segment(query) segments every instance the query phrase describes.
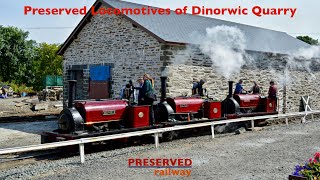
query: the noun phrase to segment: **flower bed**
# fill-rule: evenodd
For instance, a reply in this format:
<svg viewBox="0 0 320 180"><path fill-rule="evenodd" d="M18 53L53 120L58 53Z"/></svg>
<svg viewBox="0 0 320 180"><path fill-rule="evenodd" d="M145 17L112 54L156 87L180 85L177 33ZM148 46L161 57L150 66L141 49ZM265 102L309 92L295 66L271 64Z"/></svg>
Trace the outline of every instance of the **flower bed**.
<svg viewBox="0 0 320 180"><path fill-rule="evenodd" d="M316 152L318 153L315 153L314 157L309 159L309 160L302 165L299 165L301 164L295 166L295 170L292 175L289 176L289 180L304 180L302 179L311 180L320 180L320 152Z"/></svg>

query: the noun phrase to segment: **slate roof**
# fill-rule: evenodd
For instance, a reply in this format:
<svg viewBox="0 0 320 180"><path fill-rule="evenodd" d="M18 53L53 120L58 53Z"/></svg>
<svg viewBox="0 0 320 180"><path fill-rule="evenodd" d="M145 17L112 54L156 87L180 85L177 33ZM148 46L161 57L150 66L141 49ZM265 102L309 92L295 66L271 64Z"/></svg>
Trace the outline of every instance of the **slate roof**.
<svg viewBox="0 0 320 180"><path fill-rule="evenodd" d="M135 24L142 28L162 42L189 44L198 44L195 39L190 35L195 33L205 35L206 31L206 28L211 28L217 26L224 25L239 28L244 34L247 42L246 45L246 50L286 54L291 54L301 48L308 48L310 45L291 36L284 32L276 31L227 21L206 17L193 15L189 14L185 15L177 15L173 12L169 15L125 15L125 17ZM94 6L100 7L101 3L109 7L120 8L140 8L147 5L142 5L134 3L116 0L97 0ZM81 24L86 22L85 19L92 13L85 15L85 17L59 50L59 54L63 54L64 51L72 41L72 37L76 36L84 25Z"/></svg>

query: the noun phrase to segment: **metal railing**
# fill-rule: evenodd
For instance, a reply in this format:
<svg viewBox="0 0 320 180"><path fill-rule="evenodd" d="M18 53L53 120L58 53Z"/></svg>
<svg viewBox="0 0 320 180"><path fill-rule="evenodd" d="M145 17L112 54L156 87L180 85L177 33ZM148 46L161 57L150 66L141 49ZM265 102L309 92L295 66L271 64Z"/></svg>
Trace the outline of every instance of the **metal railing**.
<svg viewBox="0 0 320 180"><path fill-rule="evenodd" d="M89 143L116 139L125 138L136 136L148 135L149 134L154 134L155 147L158 148L159 146L159 134L170 131L175 131L185 129L195 128L200 127L211 126L212 139L215 136L214 131L214 126L224 124L247 121L251 121L252 130L254 130L254 120L271 119L285 119L286 124L288 127L288 117L302 117L302 123L304 123L306 115L312 115L313 120L313 114L320 114L320 111L308 111L306 112L300 112L284 114L269 115L250 117L246 117L234 119L207 122L203 123L192 124L184 125L178 125L171 127L146 130L132 132L116 134L96 137L84 138L73 140L57 142L44 144L32 145L12 148L0 149L0 155L6 154L23 152L41 150L54 148L67 146L74 145L79 145L80 157L80 162L83 163L85 162L84 144Z"/></svg>

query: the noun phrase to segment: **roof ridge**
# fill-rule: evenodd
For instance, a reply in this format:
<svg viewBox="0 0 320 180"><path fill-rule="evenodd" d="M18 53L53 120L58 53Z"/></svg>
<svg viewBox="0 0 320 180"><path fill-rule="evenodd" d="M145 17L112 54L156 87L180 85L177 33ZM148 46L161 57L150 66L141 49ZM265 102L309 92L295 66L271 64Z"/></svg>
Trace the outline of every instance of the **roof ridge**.
<svg viewBox="0 0 320 180"><path fill-rule="evenodd" d="M236 22L222 19L215 18L201 15L195 15L188 13L186 13L186 15L191 16L198 18L212 19L224 22L232 23L241 25L250 27L262 29L272 31L278 32L285 33L289 35L287 32L278 30L271 29L263 27L256 26L247 24L241 23ZM136 3L127 1L119 0L100 0L109 4L108 1L117 1L126 3L131 4L142 6L156 8L160 8L164 9L166 8L160 7L159 7L143 4ZM170 11L174 12L175 11L170 8ZM180 16L175 13L173 14L179 16ZM127 16L129 15L125 14L123 15Z"/></svg>

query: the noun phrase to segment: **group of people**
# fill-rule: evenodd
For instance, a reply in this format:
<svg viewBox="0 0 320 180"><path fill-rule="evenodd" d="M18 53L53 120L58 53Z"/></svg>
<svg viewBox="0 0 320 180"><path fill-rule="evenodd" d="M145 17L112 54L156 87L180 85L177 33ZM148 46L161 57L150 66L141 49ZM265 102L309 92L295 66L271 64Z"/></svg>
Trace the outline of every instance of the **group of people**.
<svg viewBox="0 0 320 180"><path fill-rule="evenodd" d="M144 74L143 77L138 79L137 81L139 85L136 87L133 86L133 84L132 80L121 89L120 96L121 99L126 99L130 101L131 99L131 95L135 93L135 90L138 91L137 102L138 106L139 105L149 105L150 107L150 123L151 125L155 124L155 121L153 109L153 102L156 101L156 96L154 90L154 81L149 74ZM252 87L249 91L245 91L243 87L243 81L244 80L240 79L236 86L234 93L235 94L242 94L246 93L259 94L261 93L260 87L257 82L254 81ZM202 87L205 83L205 80L201 79L199 82L195 82L193 85L192 90L192 95L196 95L203 96L205 95L206 89ZM275 81L270 81L270 85L268 93L268 97L276 100L277 98L277 88L274 82ZM134 99L133 102L136 102Z"/></svg>
<svg viewBox="0 0 320 180"><path fill-rule="evenodd" d="M261 93L260 86L254 80L253 84L254 84L250 90L248 91L244 90L242 84L243 84L243 80L241 78L237 84L235 89L234 94L241 94L246 93L259 94ZM273 99L277 99L277 88L274 81L272 79L270 82L270 85L268 93L268 97Z"/></svg>
<svg viewBox="0 0 320 180"><path fill-rule="evenodd" d="M153 78L149 75L148 74L144 74L142 78L138 78L137 82L138 82L139 85L136 87L133 86L133 83L131 79L128 84L127 84L121 89L120 96L121 99L126 99L130 101L131 99L131 95L134 94L135 90L138 91L138 95L137 100L138 105L149 105L150 107L150 125L151 125L155 124L155 120L153 110L153 102L156 101L156 96L154 90L154 82ZM132 101L135 102L135 100Z"/></svg>
<svg viewBox="0 0 320 180"><path fill-rule="evenodd" d="M242 85L244 80L240 79L236 86L234 93L235 94L243 94L248 93L257 94L261 94L261 90L260 87L257 82L255 82L254 80L253 85L249 91L244 90ZM199 82L195 82L193 85L192 90L192 95L195 95L204 96L205 88L203 88L203 85L205 82L202 78ZM268 97L276 100L277 98L277 88L273 80L271 82L270 80L270 85L268 93Z"/></svg>

